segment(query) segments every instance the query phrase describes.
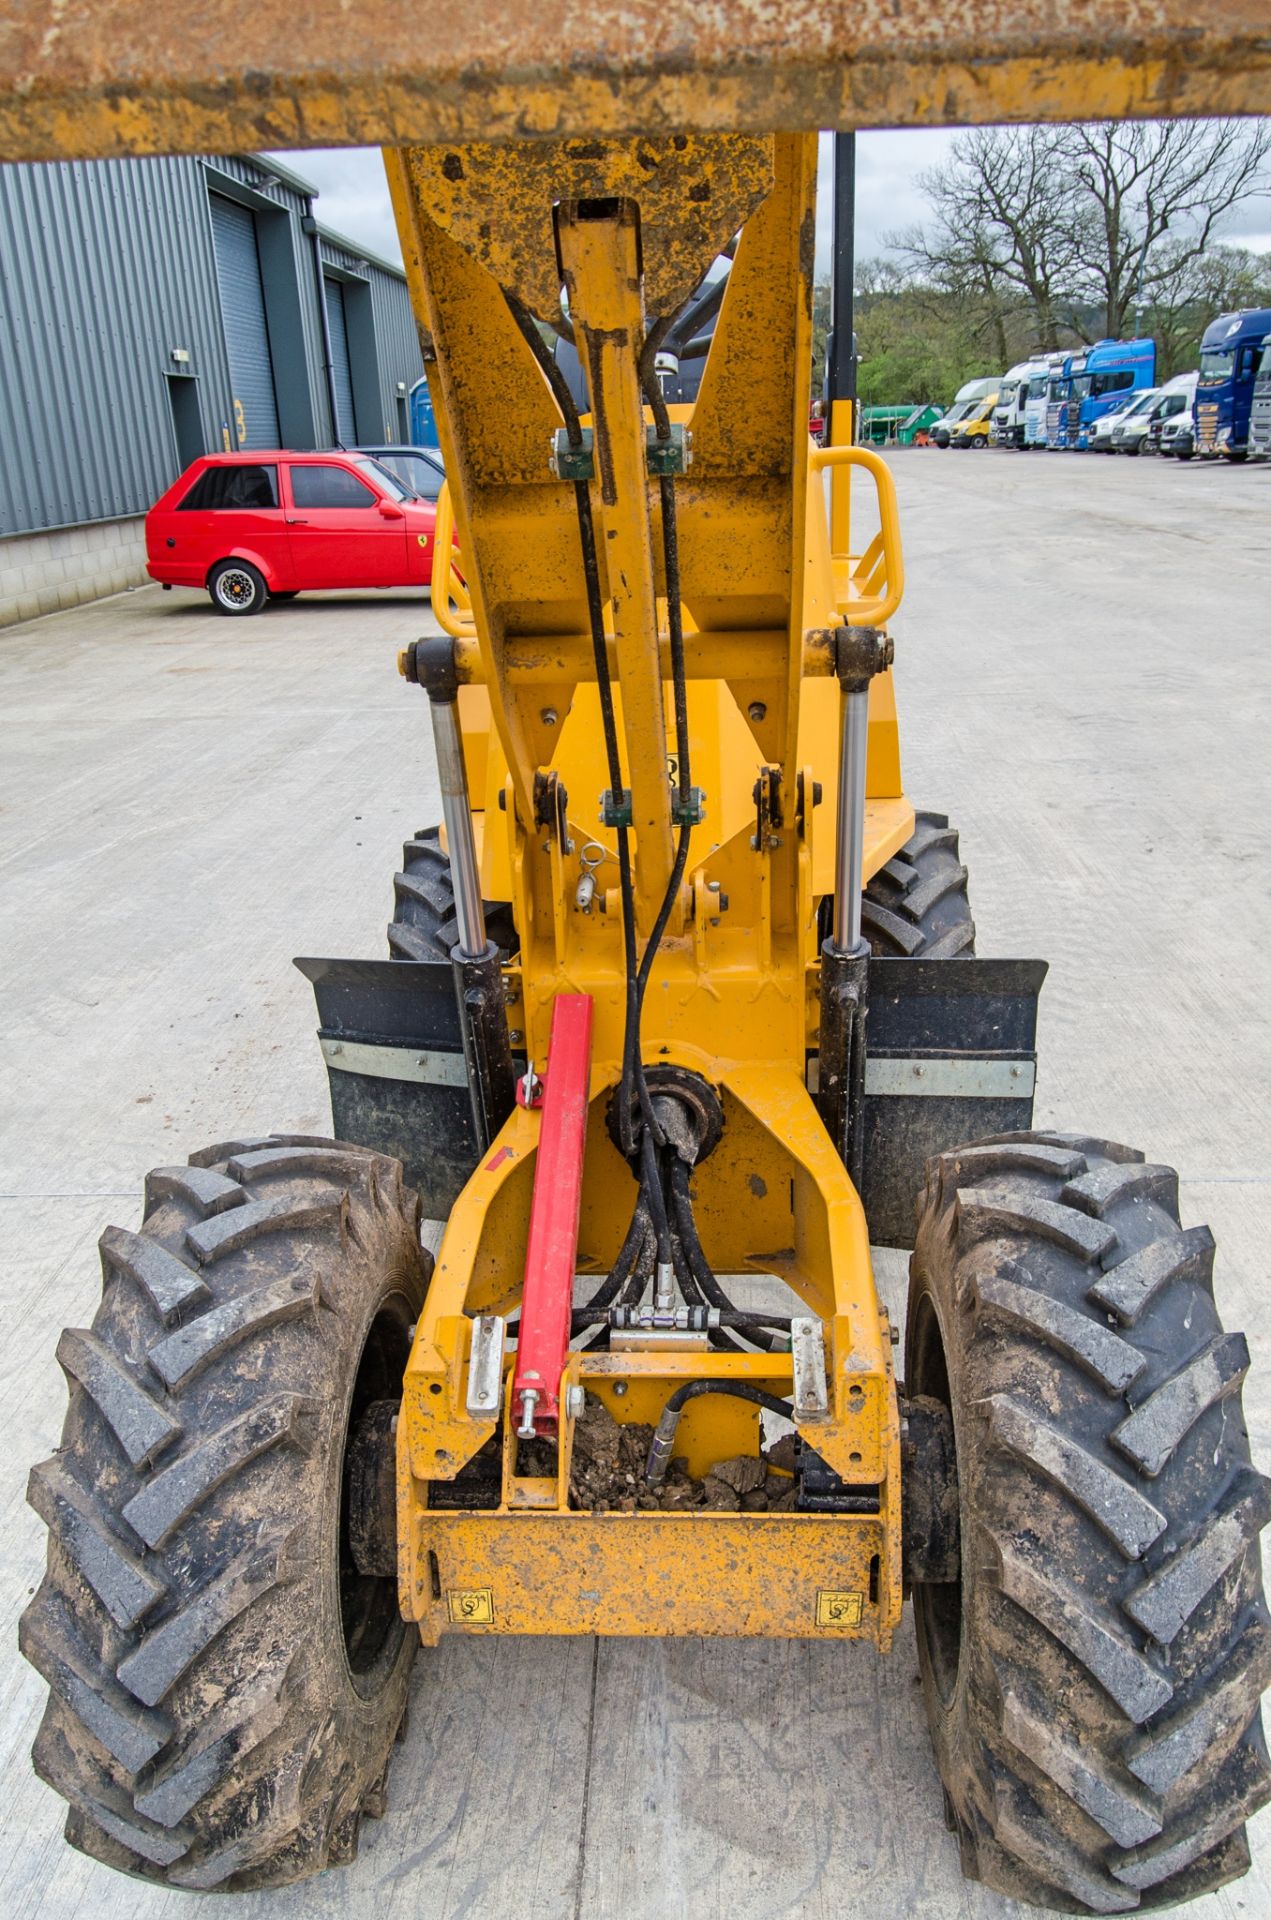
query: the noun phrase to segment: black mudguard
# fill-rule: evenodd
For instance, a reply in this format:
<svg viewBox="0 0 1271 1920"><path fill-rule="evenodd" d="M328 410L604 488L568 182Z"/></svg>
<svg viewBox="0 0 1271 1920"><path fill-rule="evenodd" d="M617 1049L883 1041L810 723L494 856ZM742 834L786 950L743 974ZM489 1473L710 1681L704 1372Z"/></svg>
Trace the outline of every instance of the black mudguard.
<svg viewBox="0 0 1271 1920"><path fill-rule="evenodd" d="M1038 995L1048 967L1043 961L968 959L918 959L874 957L869 964L865 1078L863 1198L872 1244L912 1249L926 1161L937 1154L986 1136L1029 1129L1032 1123Z"/></svg>
<svg viewBox="0 0 1271 1920"><path fill-rule="evenodd" d="M378 1150L402 1160L409 1182L420 1192L426 1216L444 1219L477 1163L478 1144L454 971L449 962L301 959L294 962L314 986L319 1018L319 1038L329 1075L334 1132L339 1139Z"/></svg>

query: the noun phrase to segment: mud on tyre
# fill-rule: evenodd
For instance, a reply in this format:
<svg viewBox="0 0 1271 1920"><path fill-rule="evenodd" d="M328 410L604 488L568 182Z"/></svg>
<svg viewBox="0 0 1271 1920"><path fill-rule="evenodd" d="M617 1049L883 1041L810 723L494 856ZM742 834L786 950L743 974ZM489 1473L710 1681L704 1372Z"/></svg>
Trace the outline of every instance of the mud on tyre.
<svg viewBox="0 0 1271 1920"><path fill-rule="evenodd" d="M347 1439L371 1406L399 1397L411 1330L422 1303L430 1264L419 1248L418 1206L395 1161L332 1142L291 1137L223 1144L148 1177L142 1230L107 1229L101 1240L104 1294L91 1330L66 1330L57 1349L71 1397L60 1451L32 1472L29 1497L49 1527L48 1574L21 1622L21 1646L51 1690L33 1756L37 1772L70 1802L66 1838L108 1865L179 1887L234 1890L282 1884L354 1853L361 1814L381 1812L387 1761L403 1715L415 1637L399 1615L395 1578L362 1576L352 1558L343 1473Z"/></svg>
<svg viewBox="0 0 1271 1920"><path fill-rule="evenodd" d="M1271 1624L1263 1594L1257 1535L1271 1513L1271 1484L1252 1469L1238 1392L1249 1362L1244 1336L1223 1333L1212 1296L1213 1241L1206 1227L1179 1227L1176 1174L1119 1145L1047 1132L980 1143L931 1162L912 1264L905 1390L942 1401L953 1411L960 1499L961 1581L914 1590L920 1664L937 1757L966 1873L1009 1895L1068 1911L1113 1913L1152 1908L1219 1887L1249 1865L1244 1821L1271 1796L1258 1699L1271 1676Z"/></svg>

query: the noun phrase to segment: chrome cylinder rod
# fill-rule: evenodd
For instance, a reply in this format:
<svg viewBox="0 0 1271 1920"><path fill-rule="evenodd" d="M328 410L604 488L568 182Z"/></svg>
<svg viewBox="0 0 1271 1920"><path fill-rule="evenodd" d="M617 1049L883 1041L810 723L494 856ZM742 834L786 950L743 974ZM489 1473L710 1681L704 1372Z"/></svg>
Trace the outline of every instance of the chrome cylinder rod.
<svg viewBox="0 0 1271 1920"><path fill-rule="evenodd" d="M430 701L435 748L459 936L458 951L463 958L474 959L483 955L488 945L456 700L432 697Z"/></svg>
<svg viewBox="0 0 1271 1920"><path fill-rule="evenodd" d="M869 682L845 688L842 700L842 722L837 807L837 837L833 943L841 954L856 954L862 946L863 861L868 740Z"/></svg>

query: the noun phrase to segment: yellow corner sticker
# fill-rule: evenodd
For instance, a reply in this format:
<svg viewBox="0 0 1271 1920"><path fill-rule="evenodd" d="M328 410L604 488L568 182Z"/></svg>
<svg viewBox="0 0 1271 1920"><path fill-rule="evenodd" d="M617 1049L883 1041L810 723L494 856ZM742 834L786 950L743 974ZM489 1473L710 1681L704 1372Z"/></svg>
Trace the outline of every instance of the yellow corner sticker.
<svg viewBox="0 0 1271 1920"><path fill-rule="evenodd" d="M816 1623L819 1627L843 1629L859 1625L862 1617L864 1595L858 1591L841 1592L818 1590L816 1598Z"/></svg>
<svg viewBox="0 0 1271 1920"><path fill-rule="evenodd" d="M472 1590L447 1590L448 1615L452 1623L462 1625L493 1625L494 1615L492 1590L488 1589ZM861 1596L851 1596L859 1600Z"/></svg>

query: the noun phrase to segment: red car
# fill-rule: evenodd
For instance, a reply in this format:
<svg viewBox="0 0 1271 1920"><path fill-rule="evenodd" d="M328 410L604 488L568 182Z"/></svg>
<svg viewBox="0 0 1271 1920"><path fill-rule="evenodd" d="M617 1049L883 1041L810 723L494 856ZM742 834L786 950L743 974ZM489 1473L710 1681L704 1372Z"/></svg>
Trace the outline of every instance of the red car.
<svg viewBox="0 0 1271 1920"><path fill-rule="evenodd" d="M147 571L163 585L206 589L218 613L241 616L260 613L271 597L287 601L303 590L426 587L431 585L436 503L418 498L373 457L347 452L294 453L276 452L208 455L194 462L148 513L146 522Z"/></svg>

